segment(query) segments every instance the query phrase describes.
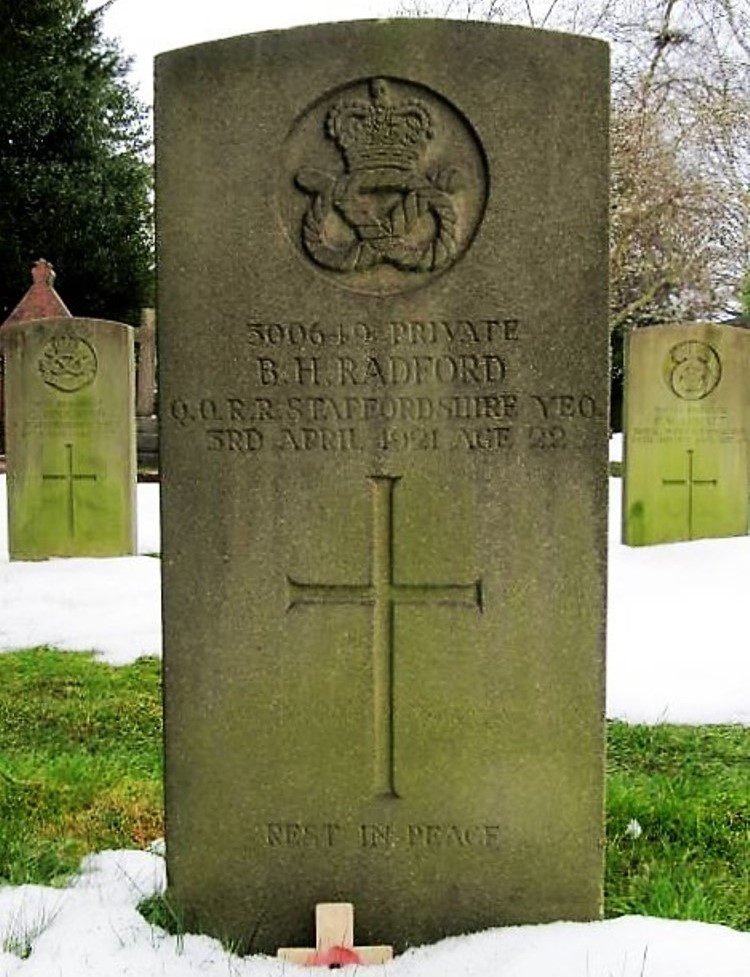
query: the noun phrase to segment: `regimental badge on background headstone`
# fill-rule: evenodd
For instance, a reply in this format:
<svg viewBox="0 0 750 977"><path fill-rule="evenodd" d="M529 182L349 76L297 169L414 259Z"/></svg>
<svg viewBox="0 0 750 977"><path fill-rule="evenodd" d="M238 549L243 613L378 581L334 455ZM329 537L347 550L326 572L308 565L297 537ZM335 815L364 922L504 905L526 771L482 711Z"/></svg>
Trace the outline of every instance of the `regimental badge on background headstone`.
<svg viewBox="0 0 750 977"><path fill-rule="evenodd" d="M39 371L44 382L59 391L72 393L93 382L97 372L97 360L94 347L86 340L68 330L59 334L53 335L46 341L40 352Z"/></svg>

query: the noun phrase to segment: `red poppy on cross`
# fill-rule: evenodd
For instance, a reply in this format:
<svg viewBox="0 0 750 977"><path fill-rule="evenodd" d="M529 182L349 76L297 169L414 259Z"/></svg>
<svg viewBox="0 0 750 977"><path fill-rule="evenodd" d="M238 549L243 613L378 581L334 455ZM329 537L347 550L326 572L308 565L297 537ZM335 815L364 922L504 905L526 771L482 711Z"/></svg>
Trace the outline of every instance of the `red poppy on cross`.
<svg viewBox="0 0 750 977"><path fill-rule="evenodd" d="M316 948L280 948L277 953L278 957L287 961L308 966L339 967L351 964L362 965L384 963L392 959L394 949L390 946L374 946L354 947L354 906L349 903L321 903L316 905Z"/></svg>

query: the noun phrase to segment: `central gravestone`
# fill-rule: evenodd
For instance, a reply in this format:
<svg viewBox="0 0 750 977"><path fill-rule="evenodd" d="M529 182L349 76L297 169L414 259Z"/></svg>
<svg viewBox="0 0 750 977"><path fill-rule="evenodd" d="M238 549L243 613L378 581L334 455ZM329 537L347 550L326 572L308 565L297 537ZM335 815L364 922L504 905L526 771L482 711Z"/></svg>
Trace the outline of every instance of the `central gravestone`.
<svg viewBox="0 0 750 977"><path fill-rule="evenodd" d="M399 20L322 26L243 37L172 52L157 59L157 162L168 862L170 897L191 926L229 937L251 951L312 944L312 910L316 902L354 902L360 942L406 946L503 923L594 918L601 911L603 822L603 646L605 581L608 347L607 314L607 51L588 39L479 24Z"/></svg>

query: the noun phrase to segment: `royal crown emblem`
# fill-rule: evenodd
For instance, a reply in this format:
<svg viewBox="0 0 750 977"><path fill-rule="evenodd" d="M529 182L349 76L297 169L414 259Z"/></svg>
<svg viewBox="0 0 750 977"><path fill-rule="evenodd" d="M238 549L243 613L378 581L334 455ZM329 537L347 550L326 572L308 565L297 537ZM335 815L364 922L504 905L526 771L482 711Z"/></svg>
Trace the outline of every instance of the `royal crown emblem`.
<svg viewBox="0 0 750 977"><path fill-rule="evenodd" d="M301 219L301 243L303 251L320 268L346 276L359 285L408 287L415 273L433 273L451 265L473 232L468 220L478 220L484 203L484 187L464 189L481 168L482 162L472 162L473 172L467 174L466 159L482 160L472 136L461 134L458 114L421 86L394 79L375 78L354 83L321 113L317 132L338 154L338 168L331 167L329 149L327 168L298 164L293 174L295 187L308 197ZM474 213L460 227L462 202L471 194ZM468 146L457 166L449 158L463 138Z"/></svg>
<svg viewBox="0 0 750 977"><path fill-rule="evenodd" d="M370 82L370 100L341 101L329 112L326 122L327 132L339 147L345 158L347 171L352 172L383 167L392 167L406 170L415 169L432 134L431 114L421 100L415 98L393 102L386 80L376 78Z"/></svg>

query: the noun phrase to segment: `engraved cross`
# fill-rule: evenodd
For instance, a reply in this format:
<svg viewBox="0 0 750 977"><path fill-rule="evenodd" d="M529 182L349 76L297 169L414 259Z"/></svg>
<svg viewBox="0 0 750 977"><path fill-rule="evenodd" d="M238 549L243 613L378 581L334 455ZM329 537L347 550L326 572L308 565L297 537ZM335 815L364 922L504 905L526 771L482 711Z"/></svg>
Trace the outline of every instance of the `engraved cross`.
<svg viewBox="0 0 750 977"><path fill-rule="evenodd" d="M694 486L717 486L718 482L717 478L711 479L700 479L694 477L694 449L687 449L688 461L688 468L687 479L662 479L662 485L667 486L686 486L688 491L688 538L693 539L693 512Z"/></svg>
<svg viewBox="0 0 750 977"><path fill-rule="evenodd" d="M373 610L372 645L375 788L379 795L398 797L395 780L394 710L394 672L395 662L394 613L396 605L446 605L482 609L482 581L478 579L472 583L422 584L397 583L394 579L394 533L393 529L394 491L399 478L391 476L372 476L368 479L372 489L372 553L370 581L364 584L345 584L303 583L287 577L289 598L288 609L304 605L370 605Z"/></svg>
<svg viewBox="0 0 750 977"><path fill-rule="evenodd" d="M75 538L75 481L95 481L98 477L94 474L74 472L73 455L73 443L65 443L67 463L67 471L63 473L42 474L43 480L61 480L67 482L67 517L68 533L70 538Z"/></svg>

